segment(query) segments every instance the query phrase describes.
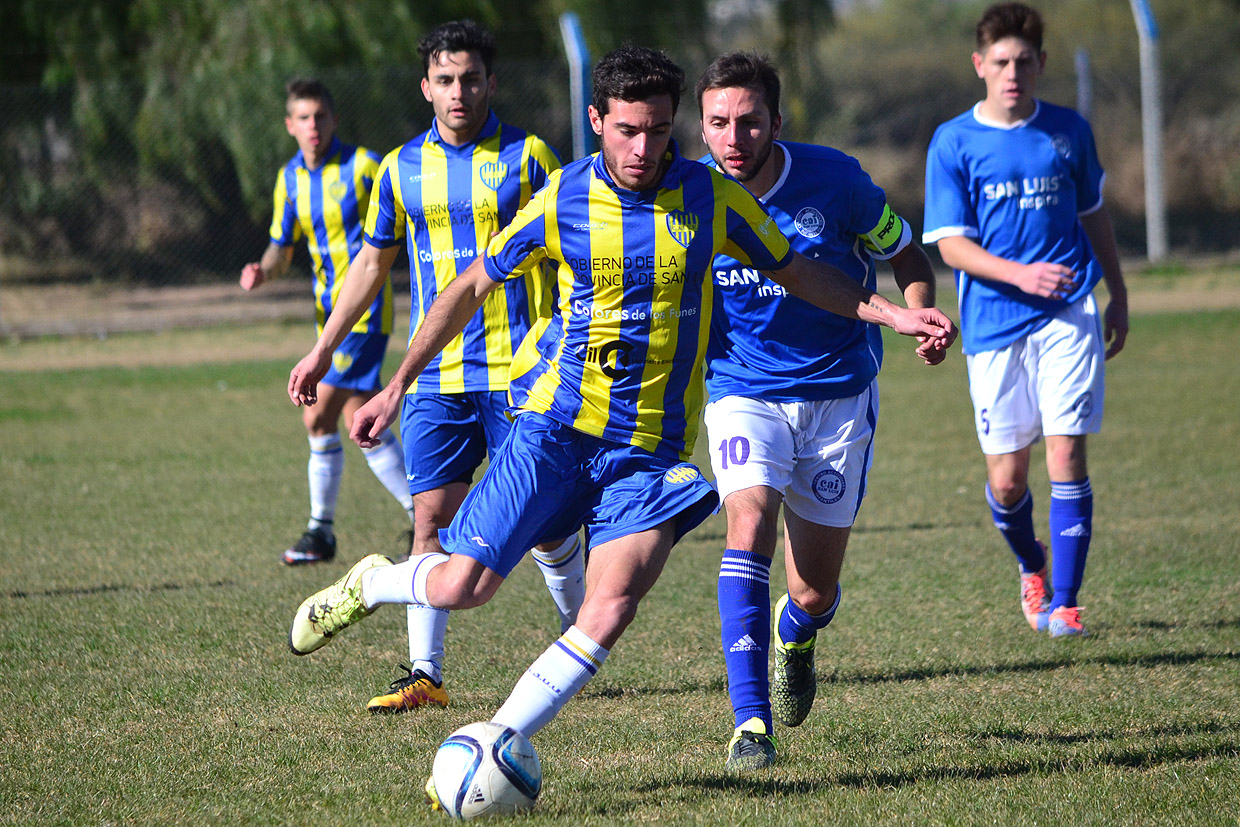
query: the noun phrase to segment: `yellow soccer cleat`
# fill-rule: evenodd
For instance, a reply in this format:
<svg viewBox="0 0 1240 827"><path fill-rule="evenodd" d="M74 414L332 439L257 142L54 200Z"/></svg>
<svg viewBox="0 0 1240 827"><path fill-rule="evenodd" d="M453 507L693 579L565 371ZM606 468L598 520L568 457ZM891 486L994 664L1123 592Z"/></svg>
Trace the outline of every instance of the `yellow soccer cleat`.
<svg viewBox="0 0 1240 827"><path fill-rule="evenodd" d="M388 693L372 698L367 705L367 710L373 714L389 714L413 710L425 706L446 707L449 702L448 695L442 686L442 682L436 682L422 670L414 670L410 667L400 666L401 670L409 674L391 683Z"/></svg>
<svg viewBox="0 0 1240 827"><path fill-rule="evenodd" d="M305 655L322 647L337 633L371 613L364 606L361 593L361 577L364 572L377 567L392 565L392 561L385 556L374 554L364 558L354 565L344 576L331 585L313 595L301 604L295 616L289 635L289 647L294 654Z"/></svg>

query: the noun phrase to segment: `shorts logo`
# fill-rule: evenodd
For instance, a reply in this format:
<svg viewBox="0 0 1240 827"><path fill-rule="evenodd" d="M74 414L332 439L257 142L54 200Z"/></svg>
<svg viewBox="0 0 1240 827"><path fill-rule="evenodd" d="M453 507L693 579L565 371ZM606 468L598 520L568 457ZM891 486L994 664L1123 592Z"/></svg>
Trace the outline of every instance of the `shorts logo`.
<svg viewBox="0 0 1240 827"><path fill-rule="evenodd" d="M806 207L799 211L794 220L794 224L799 234L807 238L815 238L820 235L825 227L825 219L821 212L813 207Z"/></svg>
<svg viewBox="0 0 1240 827"><path fill-rule="evenodd" d="M695 236L698 225L698 216L677 210L668 213L666 217L666 224L669 232L674 240L682 246L687 248Z"/></svg>
<svg viewBox="0 0 1240 827"><path fill-rule="evenodd" d="M330 198L337 202L343 201L348 192L348 185L343 181L338 180L330 184L327 189L328 194Z"/></svg>
<svg viewBox="0 0 1240 827"><path fill-rule="evenodd" d="M337 372L344 373L353 365L354 360L352 354L337 352L333 353L332 360L333 366Z"/></svg>
<svg viewBox="0 0 1240 827"><path fill-rule="evenodd" d="M1060 157L1067 159L1071 156L1071 143L1065 135L1057 134L1051 137L1052 146Z"/></svg>
<svg viewBox="0 0 1240 827"><path fill-rule="evenodd" d="M677 466L668 470L663 477L665 481L672 484L683 484L691 482L699 478L701 474L695 466L685 464Z"/></svg>
<svg viewBox="0 0 1240 827"><path fill-rule="evenodd" d="M483 183L489 188L493 190L498 190L508 175L508 165L503 162L492 161L484 164L479 168L479 176Z"/></svg>
<svg viewBox="0 0 1240 827"><path fill-rule="evenodd" d="M816 498L824 504L833 504L841 500L847 488L844 476L838 471L834 469L827 469L818 473L813 480L813 492Z"/></svg>
<svg viewBox="0 0 1240 827"><path fill-rule="evenodd" d="M1078 418L1083 420L1089 418L1092 412L1092 395L1089 391L1079 396L1073 405L1073 408L1077 414Z"/></svg>

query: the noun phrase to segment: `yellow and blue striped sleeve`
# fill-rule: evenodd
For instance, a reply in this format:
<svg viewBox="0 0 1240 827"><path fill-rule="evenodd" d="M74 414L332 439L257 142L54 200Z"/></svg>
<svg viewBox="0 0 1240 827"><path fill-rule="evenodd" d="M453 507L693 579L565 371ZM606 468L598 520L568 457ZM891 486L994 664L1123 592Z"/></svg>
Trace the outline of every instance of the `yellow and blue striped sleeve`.
<svg viewBox="0 0 1240 827"><path fill-rule="evenodd" d="M290 197L287 184L287 168L282 168L278 174L273 193L273 214L269 234L271 241L279 246L290 246L296 243L302 236L295 203Z"/></svg>

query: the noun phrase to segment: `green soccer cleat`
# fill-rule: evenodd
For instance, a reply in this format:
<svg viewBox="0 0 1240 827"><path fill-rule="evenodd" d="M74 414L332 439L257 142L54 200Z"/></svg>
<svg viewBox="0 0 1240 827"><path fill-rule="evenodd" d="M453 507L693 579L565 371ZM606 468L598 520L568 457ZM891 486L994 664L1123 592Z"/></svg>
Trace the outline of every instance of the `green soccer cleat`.
<svg viewBox="0 0 1240 827"><path fill-rule="evenodd" d="M729 772L745 772L762 769L772 766L776 759L776 746L774 738L766 730L766 726L761 719L755 717L750 719L735 729L734 734L728 745L728 755L725 767Z"/></svg>
<svg viewBox="0 0 1240 827"><path fill-rule="evenodd" d="M392 565L392 561L384 555L372 554L357 562L340 580L313 595L302 603L295 616L289 635L289 647L295 655L304 655L323 647L335 634L371 613L363 604L361 592L361 574L376 567Z"/></svg>
<svg viewBox="0 0 1240 827"><path fill-rule="evenodd" d="M421 670L414 670L403 666L397 667L407 674L392 683L387 693L374 697L368 702L367 709L373 714L386 714L402 712L428 706L447 707L449 702L448 695L442 686L442 682L437 682Z"/></svg>
<svg viewBox="0 0 1240 827"><path fill-rule="evenodd" d="M779 636L779 619L789 598L785 592L774 608L774 669L770 693L773 713L776 719L785 726L796 727L804 721L812 707L816 695L817 683L814 656L816 637L802 643L785 643Z"/></svg>

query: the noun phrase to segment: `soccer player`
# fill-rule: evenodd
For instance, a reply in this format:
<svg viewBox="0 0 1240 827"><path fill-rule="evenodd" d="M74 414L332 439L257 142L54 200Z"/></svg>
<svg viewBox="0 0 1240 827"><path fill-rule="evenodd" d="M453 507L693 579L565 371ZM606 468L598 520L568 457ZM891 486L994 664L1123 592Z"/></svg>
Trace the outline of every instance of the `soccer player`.
<svg viewBox="0 0 1240 827"><path fill-rule="evenodd" d="M708 275L714 255L724 251L751 268L778 271L775 280L815 303L948 346L955 332L949 319L937 310L909 310L893 305L831 267L796 254L754 197L734 181L681 155L670 134L685 75L664 53L627 45L604 56L594 68L590 119L603 151L557 171L481 256L438 297L390 384L354 420L353 438L365 446L395 418L403 389L423 371L490 294L537 262L554 262L559 291L556 315L538 320L513 363L514 429L444 534L444 550L415 556L399 566L376 554L363 559L340 580L303 602L290 629L290 646L298 655L313 651L384 603L463 608L484 604L533 542L586 528L592 545L585 598L574 624L530 666L492 720L532 737L597 673L661 571L673 544L717 507L718 495L689 461L703 399L702 370L714 294ZM303 401L314 397L314 375L297 370L290 378L290 396Z"/></svg>
<svg viewBox="0 0 1240 827"><path fill-rule="evenodd" d="M283 166L276 180L270 242L259 261L244 265L239 285L248 291L284 274L290 266L296 242L305 237L314 264L317 331L321 333L332 313L351 259L362 246L362 229L380 156L366 149L342 143L335 135L338 121L330 91L318 80L295 79L286 85L286 129L298 144L299 152ZM344 452L338 429L342 412L348 429L355 411L381 387L380 372L392 326L393 300L390 280L385 282L331 354L331 365L317 402L302 411L311 449L308 470L311 509L307 530L280 558L288 566L332 560L338 550L333 524L344 465ZM389 432L363 453L374 474L413 519L413 505L403 473L403 459L399 443Z"/></svg>
<svg viewBox="0 0 1240 827"><path fill-rule="evenodd" d="M502 122L489 109L498 82L492 66L498 49L492 34L470 20L448 22L429 32L417 46L426 71L420 87L435 112L431 129L389 153L380 167L366 224L364 243L348 274L357 289L339 297L337 311L313 349L294 370L322 371L337 340L385 282L405 237L411 269L411 337L419 331L432 304L560 166L552 149L536 136ZM476 468L503 443L512 425L505 414L510 366L514 353L536 317L550 314L550 294L543 272L528 267L489 297L403 395L401 422L408 482L416 513L411 554L417 557L439 549L438 530L446 528L465 497ZM425 605L408 606L410 666L388 691L368 703L371 712L400 712L426 705L446 706L449 698L442 685L442 659L448 612ZM569 628L584 594L583 553L573 531L556 540L541 539L533 554L556 604L563 630Z"/></svg>
<svg viewBox="0 0 1240 827"><path fill-rule="evenodd" d="M995 523L1019 561L1021 607L1029 625L1054 637L1085 635L1077 602L1092 531L1093 496L1086 461L1086 435L1100 431L1104 398L1104 362L1121 351L1128 332L1127 296L1110 219L1102 199L1103 176L1089 124L1075 112L1032 97L1045 63L1040 14L1022 3L991 5L977 25L973 65L987 92L981 103L937 128L928 152L924 243L937 242L943 260L955 269L976 430L987 467L986 497ZM1028 480L1031 446L1044 436L1051 495L1049 510L1051 597L1048 593L1046 550L1036 536ZM1101 323L1092 290L1103 278L1111 297Z"/></svg>
<svg viewBox="0 0 1240 827"><path fill-rule="evenodd" d="M727 540L717 584L722 640L735 726L725 766L736 772L766 767L776 759L771 710L785 726L797 727L810 711L816 692L814 653L817 632L833 620L841 597L839 578L851 527L866 491L879 403L876 377L882 360L882 339L877 325L828 312L787 293L780 285L725 253L714 260L712 277L719 297L706 356L709 403L705 409L712 467L727 516ZM780 141L780 82L776 68L762 55L739 52L721 56L708 67L695 87L710 164L738 181L760 199L797 252L833 266L870 291L876 287L875 258L888 261L909 308L927 308L934 304L934 275L928 256L911 239L911 230L854 158L825 147ZM774 683L768 690L767 658L771 647L770 573L782 503L787 591L777 602ZM929 365L942 361L946 352L922 342L917 351Z"/></svg>

